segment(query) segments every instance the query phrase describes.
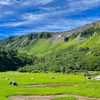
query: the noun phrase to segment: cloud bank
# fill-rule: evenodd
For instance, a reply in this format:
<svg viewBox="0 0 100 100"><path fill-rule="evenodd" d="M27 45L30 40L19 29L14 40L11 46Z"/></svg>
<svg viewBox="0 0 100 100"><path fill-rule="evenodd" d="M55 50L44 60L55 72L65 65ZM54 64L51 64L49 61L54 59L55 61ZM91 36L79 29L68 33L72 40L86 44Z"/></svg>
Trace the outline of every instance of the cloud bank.
<svg viewBox="0 0 100 100"><path fill-rule="evenodd" d="M91 23L95 21L100 20L99 7L100 9L100 0L62 0L64 1L58 0L0 0L0 29L1 27L0 31L2 32L0 36L7 34L10 35L15 34L21 35L27 33L33 32L50 31L65 31L77 28L86 24ZM5 32L4 33L2 29L9 29L10 27L10 31Z"/></svg>

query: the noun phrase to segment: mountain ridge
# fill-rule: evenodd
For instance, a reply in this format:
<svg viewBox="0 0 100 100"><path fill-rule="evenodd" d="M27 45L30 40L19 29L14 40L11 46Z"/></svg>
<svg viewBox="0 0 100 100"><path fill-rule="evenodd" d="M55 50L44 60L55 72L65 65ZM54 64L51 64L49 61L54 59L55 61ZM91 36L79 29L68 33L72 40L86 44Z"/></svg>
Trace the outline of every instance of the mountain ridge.
<svg viewBox="0 0 100 100"><path fill-rule="evenodd" d="M89 24L73 30L61 33L54 33L42 32L38 34L29 34L18 37L10 37L6 39L0 41L0 44L4 47L6 47L14 50L15 48L15 53L14 58L11 52L8 51L10 50L3 52L5 51L0 52L1 53L0 57L2 66L7 69L7 64L6 66L4 62L8 62L10 69L19 68L18 71L23 72L47 72L45 71L54 72L62 72L62 68L64 70L64 74L66 71L67 73L75 71L82 71L86 70L93 71L100 71L100 21L98 21L91 24ZM9 63L10 63L9 61L14 62L10 64ZM16 51L18 52L18 56L16 52ZM12 64L14 68L11 67ZM15 66L18 65L20 66Z"/></svg>
<svg viewBox="0 0 100 100"><path fill-rule="evenodd" d="M77 42L79 40L84 40L84 41L89 38L92 34L96 33L95 31L98 27L99 29L100 24L100 20L91 24L87 24L79 28L72 30L64 32L55 32L57 33L52 32L48 32L32 33L20 36L12 36L8 38L1 40L0 39L0 44L4 46L9 47L13 49L15 48L19 50L20 51L25 52L23 51L27 52L27 51L32 53L29 54L34 54L35 52L35 54L39 52L40 54L40 50L36 50L36 47L37 49L40 45L41 46L41 50L45 48L44 52L50 48L54 47L54 45L55 45L61 41L63 40L63 41L67 40L67 43L73 36L74 40L76 37ZM89 34L86 38L85 35L86 35ZM46 45L42 47L43 44L44 44ZM38 47L35 45L38 44ZM93 31L88 31L91 30ZM84 36L81 35L83 34ZM85 32L86 31L88 32ZM92 33L89 33L90 32Z"/></svg>

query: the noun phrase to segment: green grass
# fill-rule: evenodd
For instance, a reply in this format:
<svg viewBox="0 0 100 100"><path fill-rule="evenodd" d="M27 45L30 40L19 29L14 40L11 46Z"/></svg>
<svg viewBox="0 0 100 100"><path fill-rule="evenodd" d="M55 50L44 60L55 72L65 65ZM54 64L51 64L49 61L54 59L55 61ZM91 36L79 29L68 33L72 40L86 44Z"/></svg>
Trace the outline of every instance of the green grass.
<svg viewBox="0 0 100 100"><path fill-rule="evenodd" d="M30 46L29 44L29 47L30 49L28 53L30 54L34 54L40 57L41 56L43 56L49 54L53 52L58 52L59 50L63 50L70 46L74 44L75 40L73 38L73 40L68 42L64 42L64 40L62 40L57 43L53 45L51 44L51 40L49 39L40 39L36 41L34 45ZM20 50L23 52L26 50L27 51L28 46L27 48Z"/></svg>
<svg viewBox="0 0 100 100"><path fill-rule="evenodd" d="M91 37L85 42L81 45L80 46L84 47L95 48L100 46L100 34L95 34L97 35L94 35Z"/></svg>
<svg viewBox="0 0 100 100"><path fill-rule="evenodd" d="M100 81L92 80L86 80L88 79L84 78L84 75L82 74L77 75L69 74L52 73L35 73L37 74L31 73L27 73L11 72L1 72L0 75L0 100L7 100L7 96L12 95L18 95L16 94L23 95L48 95L65 94L72 94L81 95L85 96L92 97L100 98ZM35 84L42 85L42 84L46 84L46 87L29 87L25 88L22 86L26 86L35 85ZM8 83L12 81L16 81L18 84L18 86L12 86ZM9 79L11 80L6 80L7 77L11 78ZM34 79L35 80L31 80L32 76ZM53 76L54 76L54 79L50 78Z"/></svg>
<svg viewBox="0 0 100 100"><path fill-rule="evenodd" d="M19 51L23 52L27 52L28 50L28 54L33 54L38 56L42 56L46 54L45 53L47 50L51 45L51 40L49 39L41 39L37 40L32 40L30 44L26 47Z"/></svg>
<svg viewBox="0 0 100 100"><path fill-rule="evenodd" d="M51 100L79 100L75 97L58 97L53 99Z"/></svg>
<svg viewBox="0 0 100 100"><path fill-rule="evenodd" d="M73 40L66 42L63 41L65 40L62 40L58 42L49 48L51 50L54 52L58 52L57 51L63 50L73 45L75 41L74 38Z"/></svg>

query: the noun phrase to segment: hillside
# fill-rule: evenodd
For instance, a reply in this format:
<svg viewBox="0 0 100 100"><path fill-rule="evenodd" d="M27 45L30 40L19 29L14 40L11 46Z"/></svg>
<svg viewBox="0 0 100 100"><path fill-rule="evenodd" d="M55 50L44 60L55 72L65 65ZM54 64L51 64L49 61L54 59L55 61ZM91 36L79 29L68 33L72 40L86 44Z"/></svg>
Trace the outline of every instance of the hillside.
<svg viewBox="0 0 100 100"><path fill-rule="evenodd" d="M100 70L100 21L97 21L97 22L90 24L84 26L77 29L71 30L71 31L59 33L43 32L36 34L38 33L33 34L33 33L21 36L16 36L10 37L6 39L0 41L0 44L3 46L18 50L18 52L23 53L27 53L25 54L37 56L37 58L30 64L32 65L25 65L25 67L19 69L19 71L23 71L38 72L44 71L65 72L73 71L78 70Z"/></svg>
<svg viewBox="0 0 100 100"><path fill-rule="evenodd" d="M28 54L22 54L20 53L16 50L11 49L6 47L0 46L0 71L2 71L15 70L26 65L27 64L31 64L34 60L35 58L36 60L36 57L27 55Z"/></svg>
<svg viewBox="0 0 100 100"><path fill-rule="evenodd" d="M44 52L44 54L48 54L52 52L52 50L55 51L64 49L76 42L78 41L76 40L84 40L85 43L85 40L91 36L92 34L98 30L99 32L99 25L100 21L90 24L88 24L84 26L77 29L65 32L59 33L44 32L38 33L33 33L21 36L20 37L16 36L12 36L6 39L0 41L0 43L1 45L15 49L15 48L21 52L23 52L36 55L41 56L42 56ZM87 33L83 32L87 30L91 30L93 32L91 33L87 32L85 32ZM65 38L66 40L68 39L67 43L64 42ZM73 38L73 39L70 38L74 37ZM71 40L71 41L68 40L72 39Z"/></svg>
<svg viewBox="0 0 100 100"><path fill-rule="evenodd" d="M18 37L14 36L12 36L6 39L0 41L1 45L12 48L12 49L16 49L20 51L21 52L27 52L27 50L29 54L34 54L32 53L37 54L37 51L39 53L43 48L44 52L49 46L51 43L50 39L48 38L52 38L51 37L53 33L49 33L41 32L43 33L35 34L37 33L33 34L35 33L31 34L33 33L26 35L24 35L20 37L16 36Z"/></svg>

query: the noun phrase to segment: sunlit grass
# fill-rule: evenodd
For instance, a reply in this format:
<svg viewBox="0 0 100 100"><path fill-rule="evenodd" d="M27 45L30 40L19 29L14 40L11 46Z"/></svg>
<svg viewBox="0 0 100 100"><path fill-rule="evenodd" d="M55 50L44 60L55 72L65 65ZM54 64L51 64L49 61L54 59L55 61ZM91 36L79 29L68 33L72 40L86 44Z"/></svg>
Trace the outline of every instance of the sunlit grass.
<svg viewBox="0 0 100 100"><path fill-rule="evenodd" d="M98 80L99 81L94 80L90 80L86 79L82 73L78 75L70 74L51 73L36 73L38 74L31 73L27 73L11 72L4 72L0 73L0 100L7 100L7 98L6 97L10 95L18 95L16 94L23 95L48 95L65 94L73 94L86 96L93 97L99 97L100 99L100 81ZM36 84L41 85L45 85L47 86L39 87L28 87L26 88L22 86L26 86L34 85ZM18 83L18 86L13 86L9 85L9 82L13 81L14 81ZM11 80L6 80L7 77L11 78L9 79ZM51 78L53 75L54 79ZM34 78L32 81L31 78ZM57 85L59 86L56 86Z"/></svg>

